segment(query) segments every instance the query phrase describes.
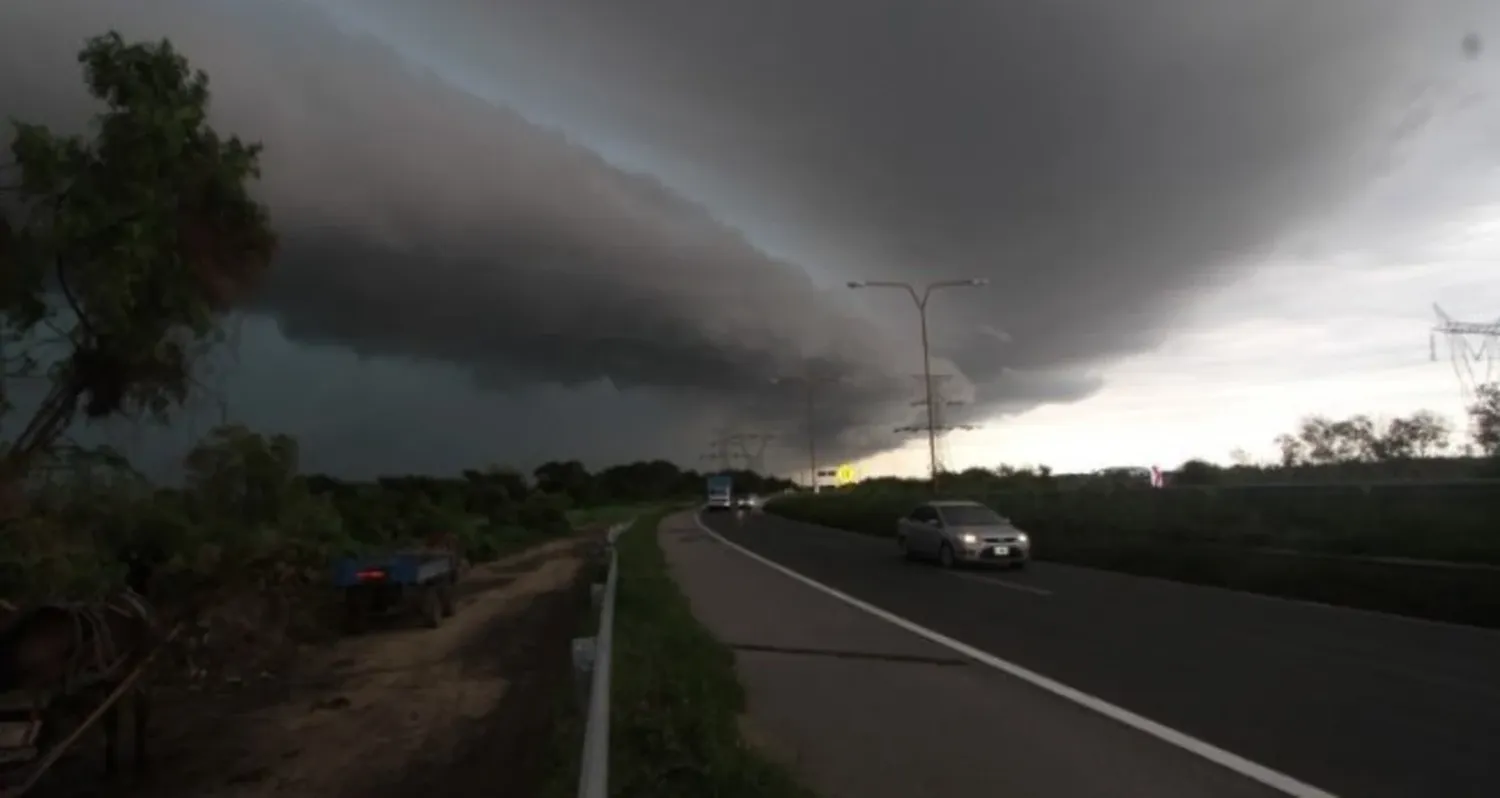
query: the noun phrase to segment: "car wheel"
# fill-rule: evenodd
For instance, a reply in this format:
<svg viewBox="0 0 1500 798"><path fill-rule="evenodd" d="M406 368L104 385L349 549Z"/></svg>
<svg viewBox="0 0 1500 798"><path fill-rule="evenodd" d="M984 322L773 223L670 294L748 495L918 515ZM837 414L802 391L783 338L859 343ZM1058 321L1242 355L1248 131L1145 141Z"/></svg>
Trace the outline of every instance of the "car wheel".
<svg viewBox="0 0 1500 798"><path fill-rule="evenodd" d="M939 564L946 569L950 569L954 567L955 563L955 557L953 549L949 544L945 543L941 546L939 553Z"/></svg>
<svg viewBox="0 0 1500 798"><path fill-rule="evenodd" d="M1028 565L1028 561L1023 560L1013 563L1012 568L1015 570L1025 570Z"/></svg>

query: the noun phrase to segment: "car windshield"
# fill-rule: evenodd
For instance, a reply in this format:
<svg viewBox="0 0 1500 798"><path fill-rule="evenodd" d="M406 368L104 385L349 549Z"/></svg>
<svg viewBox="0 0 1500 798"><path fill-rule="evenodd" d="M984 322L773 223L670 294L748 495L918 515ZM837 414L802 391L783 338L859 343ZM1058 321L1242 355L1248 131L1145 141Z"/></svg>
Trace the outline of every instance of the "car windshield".
<svg viewBox="0 0 1500 798"><path fill-rule="evenodd" d="M949 526L985 526L1002 525L1007 521L988 507L980 506L958 505L960 506L945 506L937 508L945 524Z"/></svg>

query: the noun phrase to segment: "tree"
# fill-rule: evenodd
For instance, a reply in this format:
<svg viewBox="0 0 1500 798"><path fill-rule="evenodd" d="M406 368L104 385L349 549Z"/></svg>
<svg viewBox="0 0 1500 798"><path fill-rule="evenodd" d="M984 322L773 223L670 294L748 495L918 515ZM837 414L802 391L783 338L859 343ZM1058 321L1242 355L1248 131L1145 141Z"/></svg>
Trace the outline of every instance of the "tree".
<svg viewBox="0 0 1500 798"><path fill-rule="evenodd" d="M0 205L0 338L9 343L3 363L5 377L44 377L50 388L15 438L0 445L0 487L13 496L32 464L47 452L80 416L89 420L136 412L163 420L190 395L195 359L220 339L219 320L266 271L276 245L265 208L248 195L245 183L258 177L260 146L222 137L206 123L210 98L207 75L193 70L168 42L128 44L114 32L89 40L78 57L90 93L106 106L94 119L92 137L58 135L40 125L17 123L10 148L17 181L3 189L14 196ZM13 409L14 397L0 395L0 414Z"/></svg>
<svg viewBox="0 0 1500 798"><path fill-rule="evenodd" d="M577 460L545 462L533 471L536 487L543 492L566 495L575 501L587 501L592 488L592 476L586 467Z"/></svg>
<svg viewBox="0 0 1500 798"><path fill-rule="evenodd" d="M1404 418L1397 418L1382 424L1364 415L1357 415L1341 420L1334 420L1321 416L1311 416L1303 419L1295 435L1280 435L1276 440L1284 467L1362 462L1384 462L1436 456L1449 446L1450 426L1446 420L1431 411L1422 410Z"/></svg>
<svg viewBox="0 0 1500 798"><path fill-rule="evenodd" d="M1172 484L1183 486L1210 486L1219 484L1221 480L1221 469L1206 461L1199 459L1190 459L1182 464L1172 475Z"/></svg>
<svg viewBox="0 0 1500 798"><path fill-rule="evenodd" d="M1300 425L1297 436L1305 447L1307 461L1316 464L1327 464L1347 462L1365 461L1373 459L1374 442L1377 437L1374 422L1367 416L1357 415L1348 419L1336 421L1319 416L1307 417Z"/></svg>
<svg viewBox="0 0 1500 798"><path fill-rule="evenodd" d="M1283 433L1274 440L1279 451L1280 463L1283 468L1292 468L1308 462L1307 446L1297 436Z"/></svg>
<svg viewBox="0 0 1500 798"><path fill-rule="evenodd" d="M1446 450L1450 443L1451 426L1448 421L1435 413L1425 410L1419 410L1408 417L1391 420L1377 442L1376 455L1379 460L1397 460L1434 457Z"/></svg>
<svg viewBox="0 0 1500 798"><path fill-rule="evenodd" d="M1491 457L1500 457L1500 382L1478 386L1474 403L1468 408L1472 435L1476 444L1482 452Z"/></svg>
<svg viewBox="0 0 1500 798"><path fill-rule="evenodd" d="M187 487L208 506L229 509L243 522L253 525L274 523L282 514L293 491L302 486L296 479L299 460L299 448L296 440L286 435L264 436L239 425L227 425L213 429L185 458Z"/></svg>

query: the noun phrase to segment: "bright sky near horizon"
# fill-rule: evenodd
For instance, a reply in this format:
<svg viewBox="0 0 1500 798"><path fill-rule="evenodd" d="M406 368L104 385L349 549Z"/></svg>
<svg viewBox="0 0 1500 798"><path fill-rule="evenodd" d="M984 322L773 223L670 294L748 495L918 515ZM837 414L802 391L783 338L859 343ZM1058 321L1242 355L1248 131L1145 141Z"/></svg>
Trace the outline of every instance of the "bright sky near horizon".
<svg viewBox="0 0 1500 798"><path fill-rule="evenodd" d="M1262 461L1275 458L1274 436L1293 430L1300 419L1314 413L1338 418L1360 413L1386 419L1429 408L1454 422L1456 446L1467 440L1465 407L1445 336L1436 336L1437 361L1432 360L1429 331L1437 323L1434 302L1459 321L1500 322L1500 207L1483 207L1408 251L1408 264L1368 268L1372 258L1390 258L1392 253L1375 254L1318 265L1291 263L1270 267L1202 301L1186 331L1156 350L1104 370L1105 389L1081 402L1050 405L1012 417L991 420L972 432L953 432L942 445L949 469L1045 464L1065 473L1126 465L1172 468L1193 457L1226 464L1237 448ZM923 439L857 464L861 475L923 475L929 460ZM1486 363L1473 363L1473 375L1484 380Z"/></svg>

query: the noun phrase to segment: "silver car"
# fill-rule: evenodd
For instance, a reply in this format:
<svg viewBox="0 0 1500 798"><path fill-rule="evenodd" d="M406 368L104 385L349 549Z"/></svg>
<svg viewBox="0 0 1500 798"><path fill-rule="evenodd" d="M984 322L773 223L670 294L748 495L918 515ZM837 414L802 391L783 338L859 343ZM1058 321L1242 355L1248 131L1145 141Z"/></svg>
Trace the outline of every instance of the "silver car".
<svg viewBox="0 0 1500 798"><path fill-rule="evenodd" d="M971 501L932 501L917 507L897 523L897 544L906 559L934 559L946 568L965 563L1025 568L1031 557L1031 539L1026 533L1016 528L1009 520L983 504Z"/></svg>

